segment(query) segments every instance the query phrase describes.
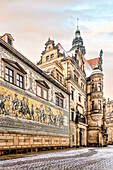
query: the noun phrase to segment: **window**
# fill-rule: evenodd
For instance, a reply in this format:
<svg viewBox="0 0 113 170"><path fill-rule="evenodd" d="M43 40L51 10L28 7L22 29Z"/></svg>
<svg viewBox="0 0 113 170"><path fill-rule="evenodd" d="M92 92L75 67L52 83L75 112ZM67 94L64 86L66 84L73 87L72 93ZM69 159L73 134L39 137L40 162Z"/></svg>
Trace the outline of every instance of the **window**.
<svg viewBox="0 0 113 170"><path fill-rule="evenodd" d="M75 91L71 90L71 99L74 100L74 92Z"/></svg>
<svg viewBox="0 0 113 170"><path fill-rule="evenodd" d="M11 40L8 36L8 42L11 46L12 45Z"/></svg>
<svg viewBox="0 0 113 170"><path fill-rule="evenodd" d="M81 95L79 95L79 102L81 102Z"/></svg>
<svg viewBox="0 0 113 170"><path fill-rule="evenodd" d="M60 107L64 108L63 107L63 99L60 99Z"/></svg>
<svg viewBox="0 0 113 170"><path fill-rule="evenodd" d="M9 82L21 88L24 88L24 76L26 73L22 67L15 61L3 58L2 60L4 61L4 79Z"/></svg>
<svg viewBox="0 0 113 170"><path fill-rule="evenodd" d="M74 121L74 112L71 112L71 120Z"/></svg>
<svg viewBox="0 0 113 170"><path fill-rule="evenodd" d="M59 74L57 72L57 81L59 81Z"/></svg>
<svg viewBox="0 0 113 170"><path fill-rule="evenodd" d="M62 83L62 77L60 75L60 83Z"/></svg>
<svg viewBox="0 0 113 170"><path fill-rule="evenodd" d="M46 56L46 61L49 61L49 56Z"/></svg>
<svg viewBox="0 0 113 170"><path fill-rule="evenodd" d="M56 105L62 107L63 109L63 99L62 99L58 96L56 96Z"/></svg>
<svg viewBox="0 0 113 170"><path fill-rule="evenodd" d="M11 83L15 82L14 81L14 75L13 70L9 69L11 68L5 67L5 80Z"/></svg>
<svg viewBox="0 0 113 170"><path fill-rule="evenodd" d="M101 107L101 100L98 100L98 108L100 111Z"/></svg>
<svg viewBox="0 0 113 170"><path fill-rule="evenodd" d="M84 89L84 83L83 85L83 91Z"/></svg>
<svg viewBox="0 0 113 170"><path fill-rule="evenodd" d="M74 76L74 80L78 83L78 78L75 74Z"/></svg>
<svg viewBox="0 0 113 170"><path fill-rule="evenodd" d="M51 61L54 57L54 54L51 54Z"/></svg>
<svg viewBox="0 0 113 170"><path fill-rule="evenodd" d="M63 100L64 96L60 93L56 93L56 105L61 107L62 109L63 107L63 103L64 101Z"/></svg>
<svg viewBox="0 0 113 170"><path fill-rule="evenodd" d="M56 105L59 106L59 98L60 97L56 96Z"/></svg>
<svg viewBox="0 0 113 170"><path fill-rule="evenodd" d="M94 92L94 82L92 85L92 92Z"/></svg>
<svg viewBox="0 0 113 170"><path fill-rule="evenodd" d="M92 101L92 110L94 110L94 101Z"/></svg>
<svg viewBox="0 0 113 170"><path fill-rule="evenodd" d="M38 96L44 99L48 100L48 93L49 87L46 83L45 81L41 80L36 80L37 84L37 89L36 87L37 94Z"/></svg>
<svg viewBox="0 0 113 170"><path fill-rule="evenodd" d="M81 89L83 87L83 83L81 83Z"/></svg>
<svg viewBox="0 0 113 170"><path fill-rule="evenodd" d="M98 90L100 93L101 89L101 83L98 83Z"/></svg>
<svg viewBox="0 0 113 170"><path fill-rule="evenodd" d="M47 90L44 89L43 92L43 98L47 100L47 96L48 96Z"/></svg>
<svg viewBox="0 0 113 170"><path fill-rule="evenodd" d="M41 97L42 95L41 91L41 87L39 86L37 86L37 95Z"/></svg>
<svg viewBox="0 0 113 170"><path fill-rule="evenodd" d="M76 75L74 75L74 79L76 82Z"/></svg>
<svg viewBox="0 0 113 170"><path fill-rule="evenodd" d="M16 76L16 85L21 88L23 88L23 76L21 76L21 75L17 73Z"/></svg>

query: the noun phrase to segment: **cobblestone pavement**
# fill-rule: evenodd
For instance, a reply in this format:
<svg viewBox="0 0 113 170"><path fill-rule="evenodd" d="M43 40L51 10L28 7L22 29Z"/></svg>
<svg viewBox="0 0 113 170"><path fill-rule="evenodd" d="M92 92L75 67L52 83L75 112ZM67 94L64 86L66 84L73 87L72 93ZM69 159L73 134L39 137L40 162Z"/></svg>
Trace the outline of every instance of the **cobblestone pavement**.
<svg viewBox="0 0 113 170"><path fill-rule="evenodd" d="M111 146L110 146L106 148L93 148L77 149L62 151L57 151L50 153L46 153L40 154L33 156L30 155L29 157L14 159L2 161L0 161L0 165L1 169L6 170L105 170L113 170L113 147Z"/></svg>

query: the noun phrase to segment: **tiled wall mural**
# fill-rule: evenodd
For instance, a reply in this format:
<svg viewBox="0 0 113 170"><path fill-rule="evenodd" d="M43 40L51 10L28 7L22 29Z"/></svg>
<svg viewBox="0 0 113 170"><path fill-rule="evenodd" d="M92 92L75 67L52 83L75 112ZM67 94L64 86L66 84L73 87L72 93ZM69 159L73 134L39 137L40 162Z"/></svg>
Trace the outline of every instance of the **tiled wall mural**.
<svg viewBox="0 0 113 170"><path fill-rule="evenodd" d="M56 109L47 105L37 101L25 96L8 89L4 88L5 87L0 86L0 114L8 115L25 119L28 119L40 122L49 124L58 126L62 126L63 124L63 112Z"/></svg>

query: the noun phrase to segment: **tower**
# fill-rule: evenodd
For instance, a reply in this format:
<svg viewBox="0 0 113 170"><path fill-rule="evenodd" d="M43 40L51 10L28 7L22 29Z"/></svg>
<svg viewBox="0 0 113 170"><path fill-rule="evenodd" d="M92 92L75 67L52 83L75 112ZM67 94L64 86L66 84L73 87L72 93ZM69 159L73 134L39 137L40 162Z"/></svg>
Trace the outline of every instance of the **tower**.
<svg viewBox="0 0 113 170"><path fill-rule="evenodd" d="M84 45L83 40L81 36L80 30L77 22L77 28L75 32L75 36L72 42L72 49L71 47L70 51L75 50L79 47L81 50L83 55L87 54L86 53L86 50ZM77 18L77 20L78 20L78 19Z"/></svg>
<svg viewBox="0 0 113 170"><path fill-rule="evenodd" d="M88 146L98 146L103 145L103 131L102 127L103 123L103 76L102 72L96 64L96 65L91 75L87 80L87 106L88 112L87 116L88 120Z"/></svg>

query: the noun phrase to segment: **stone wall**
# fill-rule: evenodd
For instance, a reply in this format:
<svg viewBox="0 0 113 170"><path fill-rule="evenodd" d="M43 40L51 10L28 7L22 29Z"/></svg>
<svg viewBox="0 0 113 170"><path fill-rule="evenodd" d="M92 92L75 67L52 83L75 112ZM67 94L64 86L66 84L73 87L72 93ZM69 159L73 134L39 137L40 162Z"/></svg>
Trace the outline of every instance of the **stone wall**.
<svg viewBox="0 0 113 170"><path fill-rule="evenodd" d="M69 146L69 138L64 136L47 135L40 134L22 133L8 132L7 130L6 132L0 131L0 150L4 150L9 149L9 150L14 149L31 148L39 148L44 147L61 146Z"/></svg>

